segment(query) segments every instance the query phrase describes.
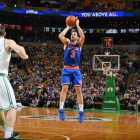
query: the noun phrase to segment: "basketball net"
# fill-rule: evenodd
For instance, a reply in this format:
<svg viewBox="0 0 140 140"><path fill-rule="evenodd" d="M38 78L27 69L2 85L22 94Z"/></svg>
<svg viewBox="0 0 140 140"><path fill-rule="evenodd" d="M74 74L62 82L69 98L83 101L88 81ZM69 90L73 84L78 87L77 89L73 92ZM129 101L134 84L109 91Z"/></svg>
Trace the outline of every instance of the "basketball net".
<svg viewBox="0 0 140 140"><path fill-rule="evenodd" d="M110 67L104 66L103 66L102 70L103 68L103 74L106 75L108 74L109 68Z"/></svg>
<svg viewBox="0 0 140 140"><path fill-rule="evenodd" d="M102 69L103 70L103 74L108 76L109 74L110 78L112 78L112 71L108 71L110 70L110 66L106 66L104 63ZM102 63L102 61L96 56L98 60Z"/></svg>
<svg viewBox="0 0 140 140"><path fill-rule="evenodd" d="M103 68L103 74L109 76L110 76L111 79L112 76L112 71L108 71L110 70L110 67L108 66L103 66L102 70Z"/></svg>

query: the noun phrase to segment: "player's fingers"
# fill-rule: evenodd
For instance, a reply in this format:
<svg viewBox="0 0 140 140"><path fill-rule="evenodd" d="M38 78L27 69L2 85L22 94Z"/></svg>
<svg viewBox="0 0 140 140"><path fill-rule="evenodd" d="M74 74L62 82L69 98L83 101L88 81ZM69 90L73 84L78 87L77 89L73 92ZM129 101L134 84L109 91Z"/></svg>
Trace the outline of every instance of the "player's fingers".
<svg viewBox="0 0 140 140"><path fill-rule="evenodd" d="M69 29L73 28L73 26L68 26L71 28Z"/></svg>

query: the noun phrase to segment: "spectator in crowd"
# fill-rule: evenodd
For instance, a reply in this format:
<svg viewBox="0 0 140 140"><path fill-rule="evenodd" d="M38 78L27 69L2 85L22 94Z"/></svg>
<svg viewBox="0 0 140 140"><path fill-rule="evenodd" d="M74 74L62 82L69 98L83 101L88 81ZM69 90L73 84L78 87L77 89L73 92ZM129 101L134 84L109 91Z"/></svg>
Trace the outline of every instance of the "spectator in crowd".
<svg viewBox="0 0 140 140"><path fill-rule="evenodd" d="M131 98L129 102L129 108L131 111L133 110L137 111L136 110L137 105L136 107L137 102L135 98L136 97L131 97Z"/></svg>
<svg viewBox="0 0 140 140"><path fill-rule="evenodd" d="M32 103L29 105L32 107L38 107L38 101L36 97L35 96L32 100Z"/></svg>
<svg viewBox="0 0 140 140"><path fill-rule="evenodd" d="M47 107L48 96L46 92L45 91L43 98L43 106L46 107Z"/></svg>
<svg viewBox="0 0 140 140"><path fill-rule="evenodd" d="M43 107L43 96L41 94L41 90L38 90L38 94L37 98L38 102L38 107Z"/></svg>

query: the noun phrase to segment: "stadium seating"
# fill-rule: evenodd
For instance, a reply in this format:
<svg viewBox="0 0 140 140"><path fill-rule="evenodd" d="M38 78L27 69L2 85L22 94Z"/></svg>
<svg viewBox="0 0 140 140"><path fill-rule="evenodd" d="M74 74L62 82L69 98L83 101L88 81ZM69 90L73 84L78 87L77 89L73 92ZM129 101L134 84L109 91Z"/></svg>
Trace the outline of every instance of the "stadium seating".
<svg viewBox="0 0 140 140"><path fill-rule="evenodd" d="M110 0L93 0L95 1L90 0L86 0L85 2L85 6L89 6L92 7L96 6L100 6L100 11L104 10L107 11L112 11L112 9L121 10L123 10L126 6L126 0L125 0L122 2L118 2L118 0L112 0L114 1ZM105 4L107 7L104 9Z"/></svg>

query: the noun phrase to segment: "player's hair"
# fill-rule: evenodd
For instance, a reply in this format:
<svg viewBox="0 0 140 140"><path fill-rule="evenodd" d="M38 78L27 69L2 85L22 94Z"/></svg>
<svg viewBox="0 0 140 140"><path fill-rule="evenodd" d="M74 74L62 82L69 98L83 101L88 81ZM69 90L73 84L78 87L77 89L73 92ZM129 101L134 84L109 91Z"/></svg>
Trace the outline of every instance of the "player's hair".
<svg viewBox="0 0 140 140"><path fill-rule="evenodd" d="M76 32L78 37L80 37L79 33L77 32L79 31L73 30L72 29L72 33L75 32Z"/></svg>
<svg viewBox="0 0 140 140"><path fill-rule="evenodd" d="M0 25L0 36L4 36L5 30L4 26Z"/></svg>

